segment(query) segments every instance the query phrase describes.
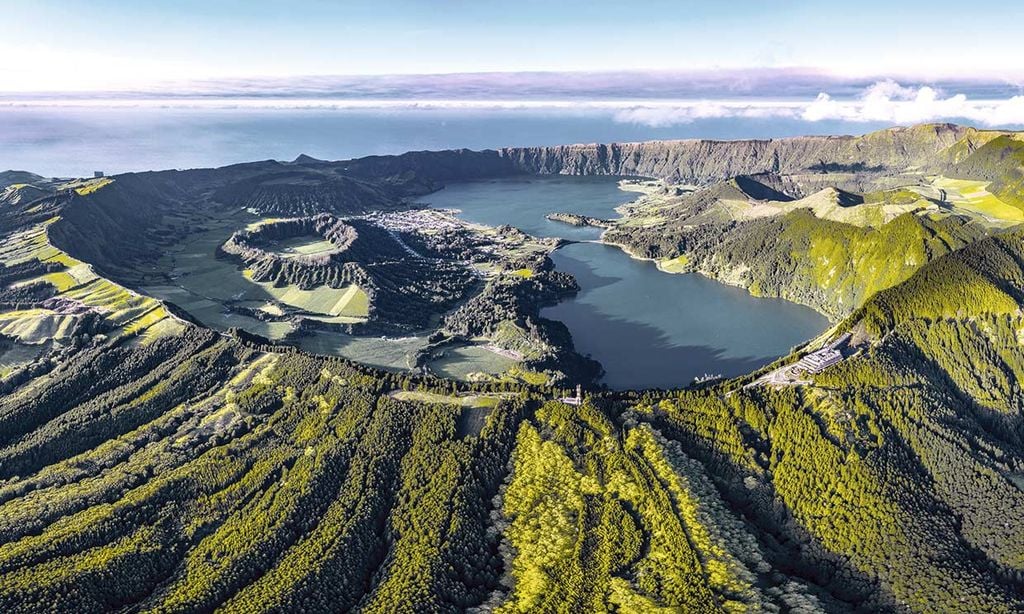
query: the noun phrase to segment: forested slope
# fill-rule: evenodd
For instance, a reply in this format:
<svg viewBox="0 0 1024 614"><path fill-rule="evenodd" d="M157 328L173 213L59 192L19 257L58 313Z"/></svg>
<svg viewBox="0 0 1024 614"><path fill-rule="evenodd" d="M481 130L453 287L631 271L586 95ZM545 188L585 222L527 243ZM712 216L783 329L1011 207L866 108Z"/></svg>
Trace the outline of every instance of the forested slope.
<svg viewBox="0 0 1024 614"><path fill-rule="evenodd" d="M660 260L685 259L686 269L747 288L753 295L779 297L807 305L833 318L847 315L876 293L906 279L923 265L942 255L961 248L986 235L986 230L959 217L936 218L906 213L879 227L865 227L819 218L808 209L795 209L790 213L738 223L711 224L666 230L662 228L612 230L605 236L608 240L620 243L635 255Z"/></svg>
<svg viewBox="0 0 1024 614"><path fill-rule="evenodd" d="M495 545L486 532L486 503L494 493L511 441L508 434L522 402L512 400L495 411L482 434L458 437L459 407L415 405L392 400L384 393L404 382L335 362L296 354L267 354L197 329L184 336L142 348L86 347L60 373L60 387L30 388L4 398L5 442L0 600L5 611L98 611L131 604L168 611L197 611L222 606L234 611L368 608L389 611L391 604L458 607L481 599L496 581ZM102 369L104 361L114 361L118 368Z"/></svg>

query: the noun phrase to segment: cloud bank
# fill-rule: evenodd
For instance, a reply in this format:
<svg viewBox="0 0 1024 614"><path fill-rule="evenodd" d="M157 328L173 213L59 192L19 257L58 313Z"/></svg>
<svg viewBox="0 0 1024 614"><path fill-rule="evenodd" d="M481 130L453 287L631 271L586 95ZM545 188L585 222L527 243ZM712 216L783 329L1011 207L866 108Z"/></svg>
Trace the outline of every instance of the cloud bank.
<svg viewBox="0 0 1024 614"><path fill-rule="evenodd" d="M836 98L822 91L811 102L801 103L764 101L720 102L711 101L681 102L674 105L661 104L654 106L639 105L618 111L615 116L617 121L659 127L690 123L697 120L711 118L781 118L809 121L834 120L852 122L882 122L896 124L907 124L946 120L965 120L984 126L1024 125L1024 96L1019 95L995 100L973 99L962 93L945 95L939 90L930 86L908 87L891 80L883 80L870 85L854 98Z"/></svg>
<svg viewBox="0 0 1024 614"><path fill-rule="evenodd" d="M568 76L560 81L548 73L502 73L475 75L390 76L359 78L311 78L277 81L227 81L166 91L83 95L0 96L0 107L81 107L257 110L293 109L356 111L547 112L612 118L615 122L660 128L712 119L781 119L810 122L831 121L900 124L936 121L964 121L987 127L1024 126L1024 93L1014 84L973 82L904 85L891 78L856 83L823 80L819 75L776 72L767 74L732 73L732 83L704 75L662 75L615 73ZM816 80L821 89L811 89Z"/></svg>

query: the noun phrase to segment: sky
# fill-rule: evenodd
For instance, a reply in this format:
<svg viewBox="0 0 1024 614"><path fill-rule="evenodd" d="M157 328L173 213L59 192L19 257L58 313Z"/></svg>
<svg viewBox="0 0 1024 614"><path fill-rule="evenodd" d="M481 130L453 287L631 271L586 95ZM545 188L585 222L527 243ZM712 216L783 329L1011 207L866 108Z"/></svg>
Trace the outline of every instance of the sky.
<svg viewBox="0 0 1024 614"><path fill-rule="evenodd" d="M683 0L0 0L0 164L71 176L95 168L118 170L224 164L244 158L274 155L286 160L303 151L334 158L426 148L665 138L724 138L860 132L887 126L942 121L1005 129L1024 129L1024 3L1007 0L713 0L700 2Z"/></svg>
<svg viewBox="0 0 1024 614"><path fill-rule="evenodd" d="M493 2L478 0L296 1L280 0L5 0L0 4L6 26L0 44L0 92L95 91L165 87L186 81L237 78L288 78L330 75L417 74L526 71L690 71L798 67L847 76L881 75L913 80L947 77L976 77L1024 83L1024 37L1019 35L1024 3L984 0L970 2L863 0L857 2L781 1L688 2L684 1L528 0Z"/></svg>

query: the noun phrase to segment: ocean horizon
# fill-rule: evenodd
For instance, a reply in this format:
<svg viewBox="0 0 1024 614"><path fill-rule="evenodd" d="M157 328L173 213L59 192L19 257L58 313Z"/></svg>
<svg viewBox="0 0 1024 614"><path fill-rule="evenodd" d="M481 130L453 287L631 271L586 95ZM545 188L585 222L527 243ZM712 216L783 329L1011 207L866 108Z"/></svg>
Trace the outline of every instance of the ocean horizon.
<svg viewBox="0 0 1024 614"><path fill-rule="evenodd" d="M660 126L617 120L614 115L563 110L482 109L473 111L444 109L362 109L358 110L286 109L213 109L138 107L0 107L0 168L30 171L52 177L87 176L98 170L108 174L153 170L213 167L264 159L291 160L302 154L332 160L415 151L465 148L478 150L515 146L540 146L579 143L641 141L692 138L724 139L775 138L808 134L844 133L855 134L886 127L888 122L807 121L782 118L709 118L676 125Z"/></svg>
<svg viewBox="0 0 1024 614"><path fill-rule="evenodd" d="M231 80L183 84L162 91L60 92L9 92L0 96L0 169L20 169L57 177L165 169L211 167L264 159L291 160L301 154L331 160L423 150L468 149L703 138L712 139L778 138L805 135L858 134L893 126L943 120L986 128L1015 129L1024 128L1024 99L1017 84L997 80L904 82L889 77L846 79L782 70L710 73L512 73L301 78L285 80Z"/></svg>

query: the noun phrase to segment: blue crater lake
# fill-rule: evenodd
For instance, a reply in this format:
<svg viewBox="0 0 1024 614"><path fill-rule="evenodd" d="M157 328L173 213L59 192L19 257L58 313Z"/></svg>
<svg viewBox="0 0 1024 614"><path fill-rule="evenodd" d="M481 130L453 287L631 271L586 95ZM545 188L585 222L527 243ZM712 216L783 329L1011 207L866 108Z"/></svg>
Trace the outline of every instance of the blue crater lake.
<svg viewBox="0 0 1024 614"><path fill-rule="evenodd" d="M597 243L574 243L557 250L550 256L558 269L574 275L582 288L577 296L542 310L541 316L561 321L570 329L577 351L599 361L606 371L602 382L614 389L682 387L706 373L734 376L749 372L788 352L791 348L821 333L829 325L826 318L809 308L778 299L756 298L741 290L695 274L670 274L659 271L653 263L633 259L616 247ZM465 220L492 225L511 224L533 235L591 241L599 236L600 229L574 227L544 219L547 213L563 211L603 218L618 217L613 208L636 198L636 194L620 190L617 177L550 176L494 180L454 184L421 200L435 207L460 209Z"/></svg>

